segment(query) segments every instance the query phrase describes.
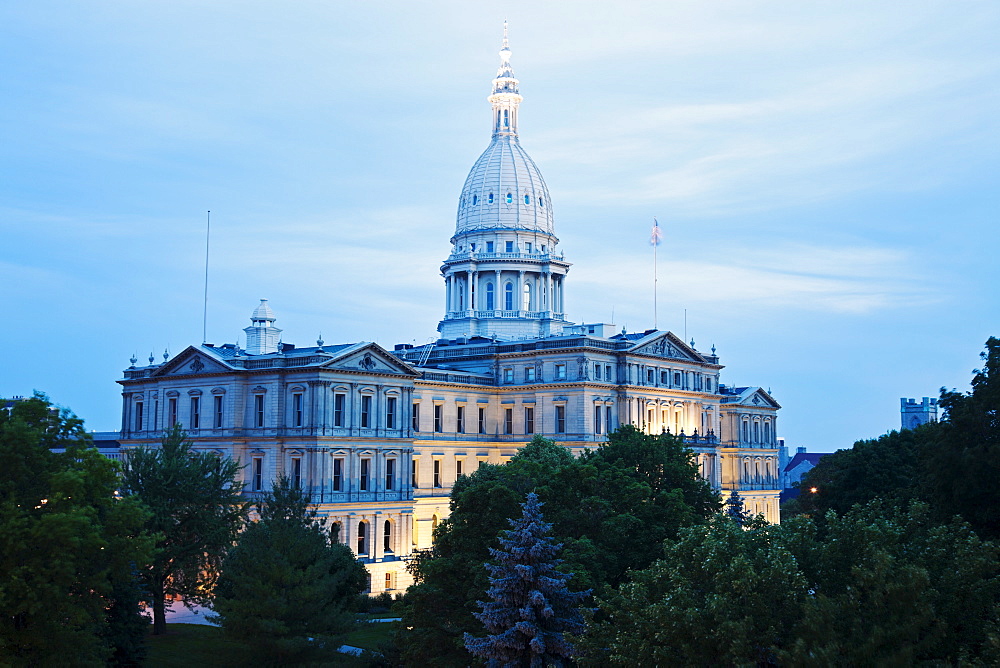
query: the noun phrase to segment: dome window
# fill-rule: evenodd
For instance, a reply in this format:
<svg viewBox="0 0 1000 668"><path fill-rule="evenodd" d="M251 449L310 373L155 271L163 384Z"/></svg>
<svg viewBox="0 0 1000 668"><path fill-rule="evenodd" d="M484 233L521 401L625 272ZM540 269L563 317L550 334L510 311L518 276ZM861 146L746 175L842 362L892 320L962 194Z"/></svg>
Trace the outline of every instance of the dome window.
<svg viewBox="0 0 1000 668"><path fill-rule="evenodd" d="M544 199L543 197L539 197L538 199L538 203L540 207L544 208Z"/></svg>
<svg viewBox="0 0 1000 668"><path fill-rule="evenodd" d="M478 201L478 196L474 194L472 199L472 203L474 206L477 205Z"/></svg>
<svg viewBox="0 0 1000 668"><path fill-rule="evenodd" d="M465 204L465 199L463 195L460 200L460 207L463 208L464 208Z"/></svg>
<svg viewBox="0 0 1000 668"><path fill-rule="evenodd" d="M494 202L494 196L492 192L490 192L488 196L488 202L489 204L493 204Z"/></svg>
<svg viewBox="0 0 1000 668"><path fill-rule="evenodd" d="M524 197L524 201L525 205L529 205L530 203L530 199L529 195L525 194Z"/></svg>
<svg viewBox="0 0 1000 668"><path fill-rule="evenodd" d="M513 198L512 193L508 192L506 196L506 202L507 204L511 204L513 200Z"/></svg>

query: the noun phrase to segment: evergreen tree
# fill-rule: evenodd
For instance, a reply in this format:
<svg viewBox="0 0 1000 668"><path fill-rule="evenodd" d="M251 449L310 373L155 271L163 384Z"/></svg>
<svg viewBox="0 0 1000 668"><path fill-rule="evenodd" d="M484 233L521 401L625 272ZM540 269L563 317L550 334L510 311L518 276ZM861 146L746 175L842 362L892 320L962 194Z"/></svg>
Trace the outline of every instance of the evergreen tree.
<svg viewBox="0 0 1000 668"><path fill-rule="evenodd" d="M725 515L734 521L737 525L742 526L746 525L750 518L749 512L745 510L742 498L734 488L726 501L725 506Z"/></svg>
<svg viewBox="0 0 1000 668"><path fill-rule="evenodd" d="M336 637L350 629L355 619L349 607L368 582L366 571L346 545L331 542L328 534L317 521L315 508L310 506L308 496L283 476L256 506L260 520L248 525L223 561L214 606L225 635L247 649L247 662L268 665L287 665L322 659L339 646Z"/></svg>
<svg viewBox="0 0 1000 668"><path fill-rule="evenodd" d="M578 605L590 592L570 592L565 585L572 576L556 570L561 561L555 558L562 546L554 543L549 534L552 525L544 521L538 496L532 492L527 495L521 519L511 520L512 529L503 532L499 549L491 548L490 553L496 562L485 565L490 574L491 587L487 592L492 601L478 603L483 610L475 615L491 635L480 639L465 633L465 645L469 652L486 660L490 666L528 666L559 665L572 658L575 650L565 634L580 633L583 629L583 621Z"/></svg>
<svg viewBox="0 0 1000 668"><path fill-rule="evenodd" d="M166 598L179 595L185 605L210 602L221 560L245 521L248 508L242 497L242 485L238 479L239 466L232 459L194 450L184 431L175 425L164 437L160 447L152 448L139 447L129 451L121 487L123 493L136 495L152 512L145 528L157 537L155 558L141 571L153 610L153 634L165 632Z"/></svg>

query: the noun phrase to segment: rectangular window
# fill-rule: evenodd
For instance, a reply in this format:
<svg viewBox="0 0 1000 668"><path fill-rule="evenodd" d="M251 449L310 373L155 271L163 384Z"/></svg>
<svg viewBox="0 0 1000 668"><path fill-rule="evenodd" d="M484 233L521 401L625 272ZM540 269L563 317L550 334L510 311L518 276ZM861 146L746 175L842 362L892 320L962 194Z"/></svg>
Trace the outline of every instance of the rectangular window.
<svg viewBox="0 0 1000 668"><path fill-rule="evenodd" d="M301 427L303 423L303 395L300 393L296 393L292 395L293 402L292 403L292 418L294 427Z"/></svg>
<svg viewBox="0 0 1000 668"><path fill-rule="evenodd" d="M535 382L536 378L536 369L534 366L530 366L525 369L525 381L530 383L531 382Z"/></svg>
<svg viewBox="0 0 1000 668"><path fill-rule="evenodd" d="M525 407L525 412L524 416L525 422L525 434L534 434L534 407Z"/></svg>
<svg viewBox="0 0 1000 668"><path fill-rule="evenodd" d="M364 458L360 460L360 478L359 491L368 491L369 483L369 479L370 459Z"/></svg>
<svg viewBox="0 0 1000 668"><path fill-rule="evenodd" d="M514 252L514 242L512 241L506 241L505 244L505 252L510 253Z"/></svg>
<svg viewBox="0 0 1000 668"><path fill-rule="evenodd" d="M595 434L599 434L602 433L602 406L595 406L594 421L594 426Z"/></svg>
<svg viewBox="0 0 1000 668"><path fill-rule="evenodd" d="M301 488L301 458L296 457L292 459L292 482L295 488Z"/></svg>
<svg viewBox="0 0 1000 668"><path fill-rule="evenodd" d="M259 428L264 426L264 395L259 394L254 396L255 426Z"/></svg>
<svg viewBox="0 0 1000 668"><path fill-rule="evenodd" d="M223 395L215 395L213 399L214 403L214 422L213 424L214 428L219 429L223 427Z"/></svg>
<svg viewBox="0 0 1000 668"><path fill-rule="evenodd" d="M654 384L654 370L652 369L647 369L647 384L652 385Z"/></svg>
<svg viewBox="0 0 1000 668"><path fill-rule="evenodd" d="M144 406L143 402L137 402L135 405L135 430L140 432L143 428L143 412Z"/></svg>
<svg viewBox="0 0 1000 668"><path fill-rule="evenodd" d="M177 423L177 399L173 397L168 400L168 426L171 427Z"/></svg>
<svg viewBox="0 0 1000 668"><path fill-rule="evenodd" d="M442 487L441 478L441 461L436 458L433 462L433 485L436 489Z"/></svg>
<svg viewBox="0 0 1000 668"><path fill-rule="evenodd" d="M435 432L439 432L439 433L443 431L443 421L442 417L443 407L441 404L434 404L434 414L433 418L434 422L433 426Z"/></svg>
<svg viewBox="0 0 1000 668"><path fill-rule="evenodd" d="M527 253L531 253L532 251L532 243L530 242L526 242L525 245L525 249Z"/></svg>
<svg viewBox="0 0 1000 668"><path fill-rule="evenodd" d="M555 423L556 433L566 433L566 407L563 405L557 405L555 408Z"/></svg>
<svg viewBox="0 0 1000 668"><path fill-rule="evenodd" d="M478 432L481 434L486 434L486 409L481 406L478 410Z"/></svg>
<svg viewBox="0 0 1000 668"><path fill-rule="evenodd" d="M372 397L369 395L361 395L361 428L370 428L371 424L371 413Z"/></svg>
<svg viewBox="0 0 1000 668"><path fill-rule="evenodd" d="M419 413L420 403L412 403L412 429L415 431L419 431Z"/></svg>
<svg viewBox="0 0 1000 668"><path fill-rule="evenodd" d="M457 409L456 432L461 433L465 432L465 406L458 406Z"/></svg>
<svg viewBox="0 0 1000 668"><path fill-rule="evenodd" d="M397 408L397 397L388 397L386 403L386 429L395 429Z"/></svg>
<svg viewBox="0 0 1000 668"><path fill-rule="evenodd" d="M190 403L191 407L190 426L192 429L196 429L200 428L200 396L192 396Z"/></svg>
<svg viewBox="0 0 1000 668"><path fill-rule="evenodd" d="M261 491L263 487L263 474L262 465L263 461L261 457L255 457L252 461L252 491Z"/></svg>
<svg viewBox="0 0 1000 668"><path fill-rule="evenodd" d="M158 399L154 402L153 425L153 430L158 430L159 416L159 401Z"/></svg>
<svg viewBox="0 0 1000 668"><path fill-rule="evenodd" d="M456 462L456 476L460 476L463 475L463 460L461 459L457 459Z"/></svg>
<svg viewBox="0 0 1000 668"><path fill-rule="evenodd" d="M503 379L505 383L513 383L514 378L513 369L511 368L505 368L503 371Z"/></svg>
<svg viewBox="0 0 1000 668"><path fill-rule="evenodd" d="M395 459L387 459L385 467L385 490L393 490L394 486L395 468Z"/></svg>
<svg viewBox="0 0 1000 668"><path fill-rule="evenodd" d="M494 251L494 242L492 241L487 241L486 244L486 252L489 253L493 253Z"/></svg>
<svg viewBox="0 0 1000 668"><path fill-rule="evenodd" d="M504 411L504 424L505 434L513 434L513 408L506 408Z"/></svg>
<svg viewBox="0 0 1000 668"><path fill-rule="evenodd" d="M681 375L678 371L673 374L674 376L674 384L673 382L674 387L680 387L681 383Z"/></svg>
<svg viewBox="0 0 1000 668"><path fill-rule="evenodd" d="M418 488L418 481L419 459L415 457L413 459L412 457L411 485L412 488Z"/></svg>
<svg viewBox="0 0 1000 668"><path fill-rule="evenodd" d="M612 370L612 365L605 365L605 377L608 382L613 382L614 380Z"/></svg>
<svg viewBox="0 0 1000 668"><path fill-rule="evenodd" d="M602 372L602 365L598 364L595 364L595 369L594 378L599 381L601 380Z"/></svg>
<svg viewBox="0 0 1000 668"><path fill-rule="evenodd" d="M333 461L333 491L342 491L343 487L343 468L344 462L343 458L335 458Z"/></svg>
<svg viewBox="0 0 1000 668"><path fill-rule="evenodd" d="M342 393L336 393L334 396L334 427L345 427L345 411L346 395Z"/></svg>
<svg viewBox="0 0 1000 668"><path fill-rule="evenodd" d="M665 386L669 384L669 371L661 371L660 376L660 381L661 385Z"/></svg>
<svg viewBox="0 0 1000 668"><path fill-rule="evenodd" d="M555 364L555 371L556 379L566 379L566 364Z"/></svg>
<svg viewBox="0 0 1000 668"><path fill-rule="evenodd" d="M605 416L606 418L605 423L605 427L608 432L611 432L613 428L612 417L612 406L605 406Z"/></svg>

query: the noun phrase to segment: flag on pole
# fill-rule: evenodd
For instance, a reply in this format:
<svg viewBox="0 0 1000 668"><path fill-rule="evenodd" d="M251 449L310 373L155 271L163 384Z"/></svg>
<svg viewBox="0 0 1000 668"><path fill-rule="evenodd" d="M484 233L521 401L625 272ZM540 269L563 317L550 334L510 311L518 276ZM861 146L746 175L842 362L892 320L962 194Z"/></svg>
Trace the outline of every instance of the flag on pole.
<svg viewBox="0 0 1000 668"><path fill-rule="evenodd" d="M653 247L660 245L663 237L662 232L659 226L656 218L654 216L654 225L652 228L650 240L650 245L655 246Z"/></svg>

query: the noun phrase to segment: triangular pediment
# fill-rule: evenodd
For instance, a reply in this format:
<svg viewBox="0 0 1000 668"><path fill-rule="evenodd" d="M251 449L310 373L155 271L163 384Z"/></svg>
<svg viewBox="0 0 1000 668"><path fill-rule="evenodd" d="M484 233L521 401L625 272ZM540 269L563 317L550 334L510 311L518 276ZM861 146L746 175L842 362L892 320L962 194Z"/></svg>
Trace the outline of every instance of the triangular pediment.
<svg viewBox="0 0 1000 668"><path fill-rule="evenodd" d="M189 347L162 366L152 375L157 376L199 375L232 371L231 367L219 360L209 353L193 346Z"/></svg>
<svg viewBox="0 0 1000 668"><path fill-rule="evenodd" d="M410 365L397 358L375 343L363 342L339 352L337 356L322 365L324 368L349 370L355 372L378 374L407 375L415 377L419 375Z"/></svg>
<svg viewBox="0 0 1000 668"><path fill-rule="evenodd" d="M743 391L735 401L726 402L751 407L780 409L781 407L768 392L759 387L750 387Z"/></svg>
<svg viewBox="0 0 1000 668"><path fill-rule="evenodd" d="M637 342L629 351L629 353L671 359L701 362L708 361L691 347L671 332L663 332L651 335Z"/></svg>

